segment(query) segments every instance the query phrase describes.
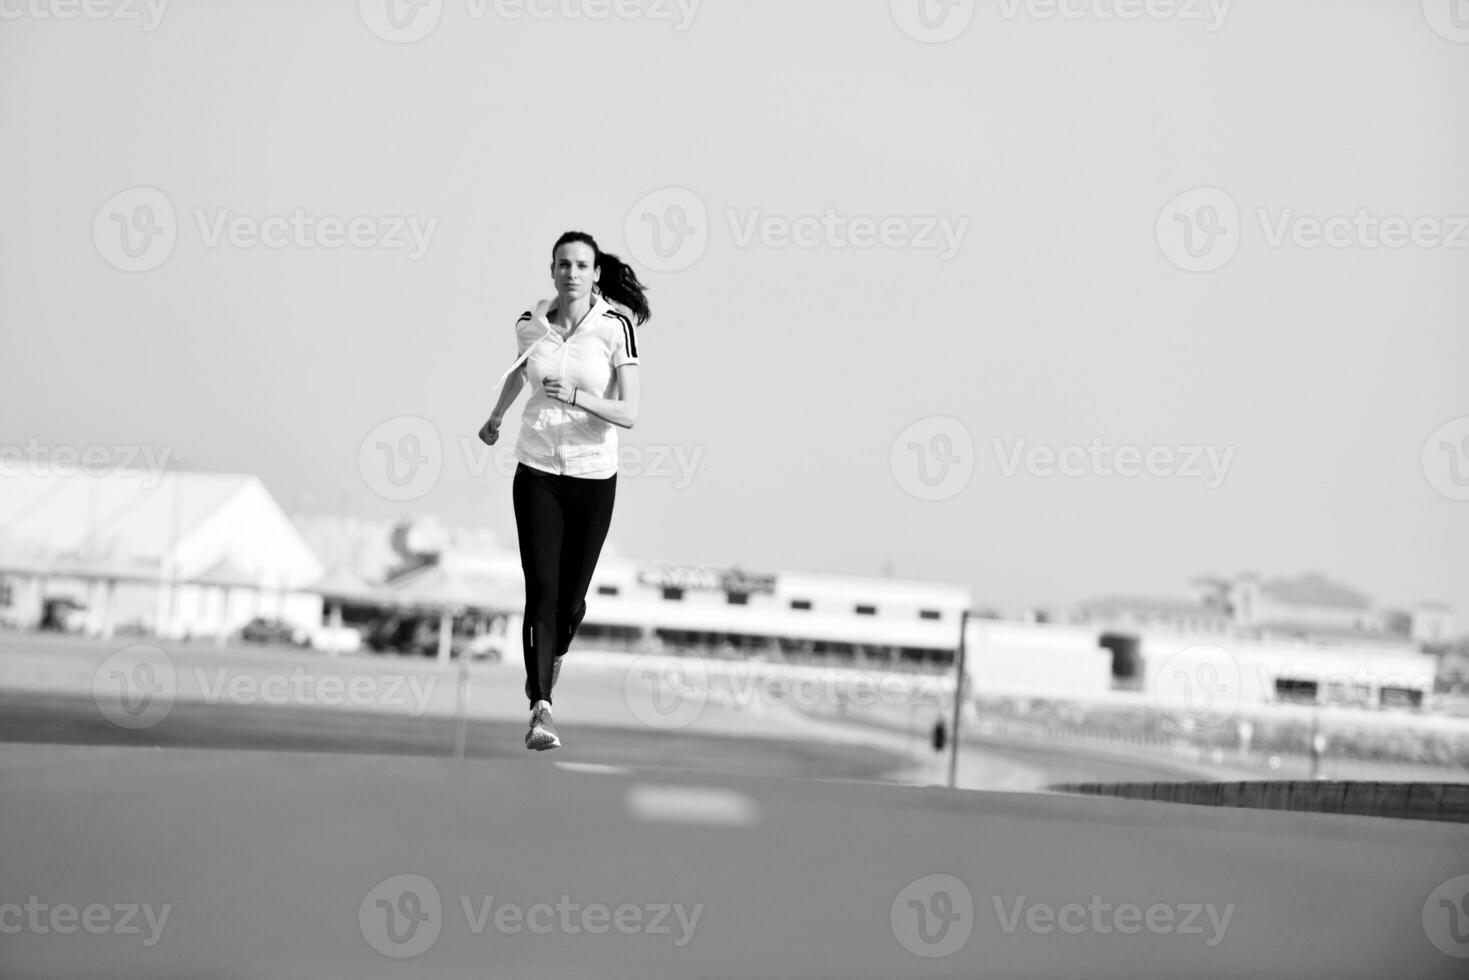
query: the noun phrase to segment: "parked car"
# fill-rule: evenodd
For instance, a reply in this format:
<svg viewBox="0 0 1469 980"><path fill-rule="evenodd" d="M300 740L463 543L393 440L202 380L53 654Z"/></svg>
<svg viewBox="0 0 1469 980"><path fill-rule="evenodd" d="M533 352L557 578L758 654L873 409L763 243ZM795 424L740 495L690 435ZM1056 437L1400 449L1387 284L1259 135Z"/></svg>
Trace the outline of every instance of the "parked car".
<svg viewBox="0 0 1469 980"><path fill-rule="evenodd" d="M307 633L282 620L256 616L239 631L239 637L243 642L254 643L303 646L308 640Z"/></svg>
<svg viewBox="0 0 1469 980"><path fill-rule="evenodd" d="M393 653L412 654L428 658L437 657L439 642L439 620L431 616L393 614L375 622L366 629L364 640L367 647L376 653ZM456 630L451 641L450 655L454 658L466 656L475 661L498 662L502 657L502 642L499 637L489 634L478 636Z"/></svg>
<svg viewBox="0 0 1469 980"><path fill-rule="evenodd" d="M389 615L374 622L367 628L365 638L367 646L375 653L399 653L411 651L418 622L415 618L396 615Z"/></svg>
<svg viewBox="0 0 1469 980"><path fill-rule="evenodd" d="M46 598L43 608L43 614L39 624L40 630L70 633L80 632L84 625L86 606L71 597Z"/></svg>
<svg viewBox="0 0 1469 980"><path fill-rule="evenodd" d="M456 636L452 653L454 657L466 656L473 662L499 663L503 659L502 639L489 633L481 636Z"/></svg>

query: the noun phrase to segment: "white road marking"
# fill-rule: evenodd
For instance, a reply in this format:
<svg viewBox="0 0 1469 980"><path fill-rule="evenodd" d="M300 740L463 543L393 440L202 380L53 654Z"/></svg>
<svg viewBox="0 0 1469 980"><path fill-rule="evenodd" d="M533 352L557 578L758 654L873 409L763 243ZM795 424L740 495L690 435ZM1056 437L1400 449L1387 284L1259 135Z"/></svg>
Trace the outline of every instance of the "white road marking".
<svg viewBox="0 0 1469 980"><path fill-rule="evenodd" d="M749 797L737 791L716 787L683 786L652 784L636 784L629 790L626 801L630 813L638 819L653 822L721 826L753 826L760 818L759 806Z"/></svg>
<svg viewBox="0 0 1469 980"><path fill-rule="evenodd" d="M564 762L555 762L555 766L563 770L574 772L611 775L628 775L633 771L627 767L588 763Z"/></svg>

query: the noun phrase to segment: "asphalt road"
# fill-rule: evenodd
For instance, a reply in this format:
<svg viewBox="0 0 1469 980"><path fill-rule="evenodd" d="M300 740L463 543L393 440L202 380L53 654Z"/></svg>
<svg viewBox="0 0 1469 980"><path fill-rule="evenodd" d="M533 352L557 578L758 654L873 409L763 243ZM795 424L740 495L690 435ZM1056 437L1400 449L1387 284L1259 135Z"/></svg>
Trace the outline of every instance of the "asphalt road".
<svg viewBox="0 0 1469 980"><path fill-rule="evenodd" d="M0 748L0 930L0 974L7 978L620 977L1190 977L1464 977L1469 943L1458 944L1441 885L1469 872L1469 828L1313 814L1229 810L1052 795L977 792L574 763L549 753L463 762L405 756L14 744Z"/></svg>
<svg viewBox="0 0 1469 980"><path fill-rule="evenodd" d="M106 719L89 696L0 692L0 742L410 755L451 758L455 749L455 727L453 718L303 707L176 702L165 719L143 729L125 729ZM732 738L699 732L577 723L573 720L557 722L566 746L553 752L555 761L608 765L640 765L687 770L882 781L902 772L911 764L905 756L870 746L833 741L780 738ZM528 754L523 744L526 723L473 718L466 726L465 757L471 759L518 759Z"/></svg>
<svg viewBox="0 0 1469 980"><path fill-rule="evenodd" d="M659 729L635 722L637 699L618 670L578 670L567 677L563 751L526 753L514 671L479 676L464 761L453 761L452 684L442 685L429 713L177 700L157 722L134 730L107 720L89 691L109 650L72 645L28 646L0 662L13 686L0 686L0 825L0 977L785 977L1465 977L1469 963L1469 827L1351 817L1220 809L1020 792L962 792L874 781L942 779L943 767L908 737L813 723L773 709L755 717L710 706L691 728ZM1047 779L1159 779L1157 762L1052 747L974 743L964 751L965 783L1025 790ZM258 677L304 661L232 655L231 676ZM181 689L214 654L172 650ZM374 664L341 662L311 669L359 674Z"/></svg>

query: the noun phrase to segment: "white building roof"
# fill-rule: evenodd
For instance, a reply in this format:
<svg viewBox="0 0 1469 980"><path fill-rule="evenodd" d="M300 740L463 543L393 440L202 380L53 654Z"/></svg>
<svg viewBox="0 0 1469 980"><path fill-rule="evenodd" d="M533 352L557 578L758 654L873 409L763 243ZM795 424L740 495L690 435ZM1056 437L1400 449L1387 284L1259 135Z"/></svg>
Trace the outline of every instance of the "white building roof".
<svg viewBox="0 0 1469 980"><path fill-rule="evenodd" d="M259 480L254 476L184 472L111 471L100 473L77 472L69 475L21 473L0 478L0 535L13 550L23 551L41 547L50 552L89 551L161 560L200 522L219 510L230 497Z"/></svg>
<svg viewBox="0 0 1469 980"><path fill-rule="evenodd" d="M290 589L321 578L322 566L261 481L252 475L181 472L110 471L92 472L79 470L64 474L21 472L0 477L0 566L16 570L32 570L97 577L148 577L151 570L185 579L195 576L224 577L239 585L247 581L264 588Z"/></svg>

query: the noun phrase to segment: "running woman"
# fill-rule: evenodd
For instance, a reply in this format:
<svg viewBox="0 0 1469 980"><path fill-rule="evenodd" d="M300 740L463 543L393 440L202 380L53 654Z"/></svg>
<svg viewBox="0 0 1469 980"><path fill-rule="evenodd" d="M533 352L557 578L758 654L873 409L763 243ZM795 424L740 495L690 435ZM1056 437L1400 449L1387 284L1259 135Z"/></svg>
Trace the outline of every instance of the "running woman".
<svg viewBox="0 0 1469 980"><path fill-rule="evenodd" d="M526 676L525 692L532 712L525 747L542 751L560 746L551 713L551 696L566 652L586 612L585 597L610 526L615 496L619 428L632 429L639 415L638 329L651 315L643 286L632 269L612 254L601 251L592 236L576 231L564 233L554 244L551 270L557 298L521 315L516 326L519 357L479 438L489 446L497 442L503 417L528 381L532 391L524 409L515 454L518 461L512 492L526 593L522 638Z"/></svg>

